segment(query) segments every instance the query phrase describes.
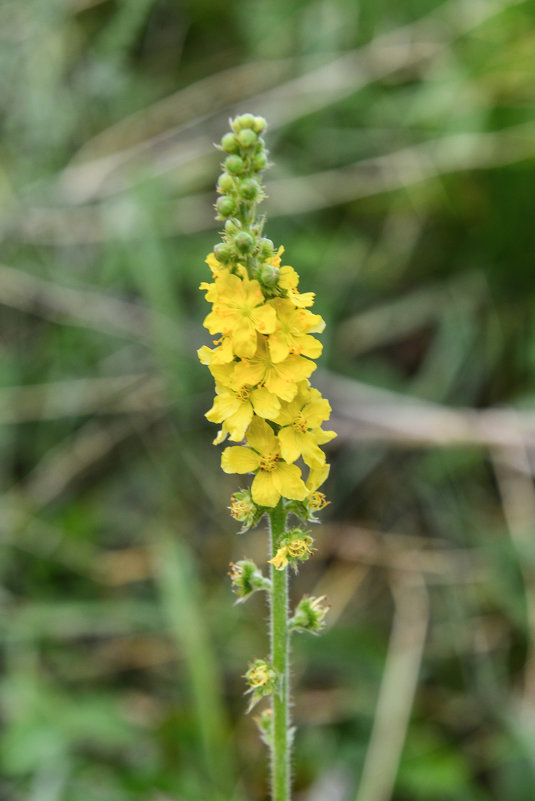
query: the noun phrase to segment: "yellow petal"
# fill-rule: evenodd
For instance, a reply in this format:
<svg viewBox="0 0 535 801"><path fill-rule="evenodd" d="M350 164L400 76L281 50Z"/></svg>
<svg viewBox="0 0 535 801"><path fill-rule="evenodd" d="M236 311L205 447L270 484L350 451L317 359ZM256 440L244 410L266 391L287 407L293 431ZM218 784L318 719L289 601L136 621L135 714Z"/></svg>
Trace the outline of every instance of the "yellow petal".
<svg viewBox="0 0 535 801"><path fill-rule="evenodd" d="M267 561L274 565L275 569L280 570L284 569L288 563L288 557L287 559L288 551L288 547L284 546L278 549L274 557Z"/></svg>
<svg viewBox="0 0 535 801"><path fill-rule="evenodd" d="M279 451L278 442L271 426L261 418L255 415L250 425L247 436L248 444L261 454L270 454Z"/></svg>
<svg viewBox="0 0 535 801"><path fill-rule="evenodd" d="M298 346L300 353L309 358L316 359L321 355L323 348L322 342L307 334L298 338Z"/></svg>
<svg viewBox="0 0 535 801"><path fill-rule="evenodd" d="M235 413L239 408L241 404L240 400L230 393L226 393L215 397L212 408L204 415L208 420L215 423L220 423Z"/></svg>
<svg viewBox="0 0 535 801"><path fill-rule="evenodd" d="M306 482L306 486L310 492L313 492L319 488L325 481L329 475L330 465L326 464L320 468L311 468Z"/></svg>
<svg viewBox="0 0 535 801"><path fill-rule="evenodd" d="M251 313L251 318L257 330L263 334L270 334L275 330L277 323L275 310L269 305L264 304L253 309Z"/></svg>
<svg viewBox="0 0 535 801"><path fill-rule="evenodd" d="M271 358L274 363L279 363L288 357L290 352L290 347L288 341L288 337L282 330L269 335L269 350Z"/></svg>
<svg viewBox="0 0 535 801"><path fill-rule="evenodd" d="M330 431L326 431L320 428L314 431L314 437L316 441L320 444L324 444L330 441L336 437L337 433L331 430Z"/></svg>
<svg viewBox="0 0 535 801"><path fill-rule="evenodd" d="M250 448L238 446L232 446L227 448L222 452L221 465L224 472L231 473L246 473L251 472L259 467L259 457Z"/></svg>
<svg viewBox="0 0 535 801"><path fill-rule="evenodd" d="M254 324L251 320L244 318L240 318L231 332L233 350L236 355L242 358L253 358L257 349L257 336Z"/></svg>
<svg viewBox="0 0 535 801"><path fill-rule="evenodd" d="M253 416L253 410L251 405L248 401L240 403L239 409L230 417L225 421L230 434L230 439L233 441L240 442L243 438Z"/></svg>
<svg viewBox="0 0 535 801"><path fill-rule="evenodd" d="M302 453L303 459L308 466L312 468L319 468L323 466L326 458L324 453L315 442L312 434L304 434L302 441Z"/></svg>
<svg viewBox="0 0 535 801"><path fill-rule="evenodd" d="M322 422L328 419L330 415L331 409L329 402L325 399L321 398L320 400L315 400L306 404L303 408L303 415L311 428L314 428L320 426Z"/></svg>
<svg viewBox="0 0 535 801"><path fill-rule="evenodd" d="M252 391L250 395L250 399L254 409L255 413L261 417L275 420L280 410L280 402L276 395L275 395L265 388L259 388Z"/></svg>
<svg viewBox="0 0 535 801"><path fill-rule="evenodd" d="M286 401L292 401L297 392L297 386L291 377L283 377L278 369L278 364L269 369L264 380L265 385L268 390L280 398Z"/></svg>
<svg viewBox="0 0 535 801"><path fill-rule="evenodd" d="M267 472L259 471L254 478L251 486L251 490L253 501L258 505L271 507L276 505L281 497L281 493L275 485L274 478L276 472Z"/></svg>
<svg viewBox="0 0 535 801"><path fill-rule="evenodd" d="M301 454L301 438L298 432L290 426L288 426L279 430L278 437L281 448L281 454L284 460L288 463L292 463L298 459Z"/></svg>
<svg viewBox="0 0 535 801"><path fill-rule="evenodd" d="M284 266L280 268L279 286L284 289L288 290L293 289L298 286L299 281L299 277L297 273L293 267L289 266Z"/></svg>
<svg viewBox="0 0 535 801"><path fill-rule="evenodd" d="M289 499L302 500L307 496L308 490L301 477L301 471L296 465L279 462L276 469L271 474L274 478L274 482L281 495Z"/></svg>

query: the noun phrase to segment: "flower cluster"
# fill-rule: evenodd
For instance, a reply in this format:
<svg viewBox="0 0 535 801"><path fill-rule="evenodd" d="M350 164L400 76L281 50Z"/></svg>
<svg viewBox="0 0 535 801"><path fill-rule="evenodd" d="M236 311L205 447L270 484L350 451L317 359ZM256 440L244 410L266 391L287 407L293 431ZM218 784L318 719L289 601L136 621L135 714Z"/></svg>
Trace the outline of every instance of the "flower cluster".
<svg viewBox="0 0 535 801"><path fill-rule="evenodd" d="M209 367L216 384L216 397L205 417L221 426L215 444L227 440L242 444L226 447L222 455L222 468L226 473L254 474L250 492L252 505L275 508L281 497L300 503L305 516L326 505L324 497L317 489L329 474L322 446L336 435L321 426L330 416L330 405L308 381L316 366L314 360L321 354L322 345L315 335L322 332L325 324L321 316L312 312L314 293L299 293L299 276L292 266L281 265L282 247L275 252L272 242L262 236L262 223L255 220L255 205L265 196L257 175L267 164L267 156L261 134L265 127L264 119L247 114L232 121L233 132L222 137L221 148L227 154L218 183L219 198L216 204L219 219L226 220L223 240L205 260L212 271L212 281L200 285L212 307L203 324L215 339L213 348L203 347L198 351L201 362ZM257 517L251 505L236 499L230 511L247 526ZM304 480L299 460L309 473Z"/></svg>

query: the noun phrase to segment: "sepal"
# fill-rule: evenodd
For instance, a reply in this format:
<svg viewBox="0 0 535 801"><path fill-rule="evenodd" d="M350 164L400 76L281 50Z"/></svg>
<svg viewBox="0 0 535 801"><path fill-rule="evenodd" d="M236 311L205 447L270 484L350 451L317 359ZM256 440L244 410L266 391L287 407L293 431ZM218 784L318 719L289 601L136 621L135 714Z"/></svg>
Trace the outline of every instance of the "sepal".
<svg viewBox="0 0 535 801"><path fill-rule="evenodd" d="M325 618L330 607L324 603L326 596L315 597L304 595L296 608L294 615L290 618L288 626L290 631L303 632L308 632L317 635L326 626Z"/></svg>
<svg viewBox="0 0 535 801"><path fill-rule="evenodd" d="M232 585L232 590L238 597L236 603L241 603L248 599L254 593L262 590L270 592L271 588L271 580L265 577L257 566L252 560L245 559L234 563L230 563L230 568L229 575Z"/></svg>

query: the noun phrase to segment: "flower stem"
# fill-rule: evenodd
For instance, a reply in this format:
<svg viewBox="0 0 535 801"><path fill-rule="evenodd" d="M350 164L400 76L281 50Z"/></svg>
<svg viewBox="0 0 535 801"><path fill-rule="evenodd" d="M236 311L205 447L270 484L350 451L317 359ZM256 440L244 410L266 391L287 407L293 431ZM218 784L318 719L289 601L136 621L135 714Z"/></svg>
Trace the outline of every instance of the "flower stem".
<svg viewBox="0 0 535 801"><path fill-rule="evenodd" d="M288 623L288 569L278 570L271 565L272 590L271 595L271 661L280 678L279 692L273 694L273 724L271 753L272 801L290 801L290 731L289 708L289 646ZM276 507L270 512L272 557L277 551L279 542L285 530L287 516L281 499Z"/></svg>

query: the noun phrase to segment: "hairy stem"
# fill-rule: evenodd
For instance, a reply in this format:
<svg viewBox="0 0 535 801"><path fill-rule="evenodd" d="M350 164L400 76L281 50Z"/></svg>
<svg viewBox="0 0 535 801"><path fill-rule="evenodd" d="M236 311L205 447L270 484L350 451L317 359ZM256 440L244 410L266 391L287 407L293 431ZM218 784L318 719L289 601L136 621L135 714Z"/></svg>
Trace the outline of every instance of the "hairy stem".
<svg viewBox="0 0 535 801"><path fill-rule="evenodd" d="M271 577L272 583L270 628L271 626L271 661L280 678L279 692L273 694L273 729L271 753L272 801L290 801L290 739L289 700L289 647L288 624L288 569L278 570L271 564ZM272 557L278 549L278 544L285 530L286 518L282 498L270 514Z"/></svg>

